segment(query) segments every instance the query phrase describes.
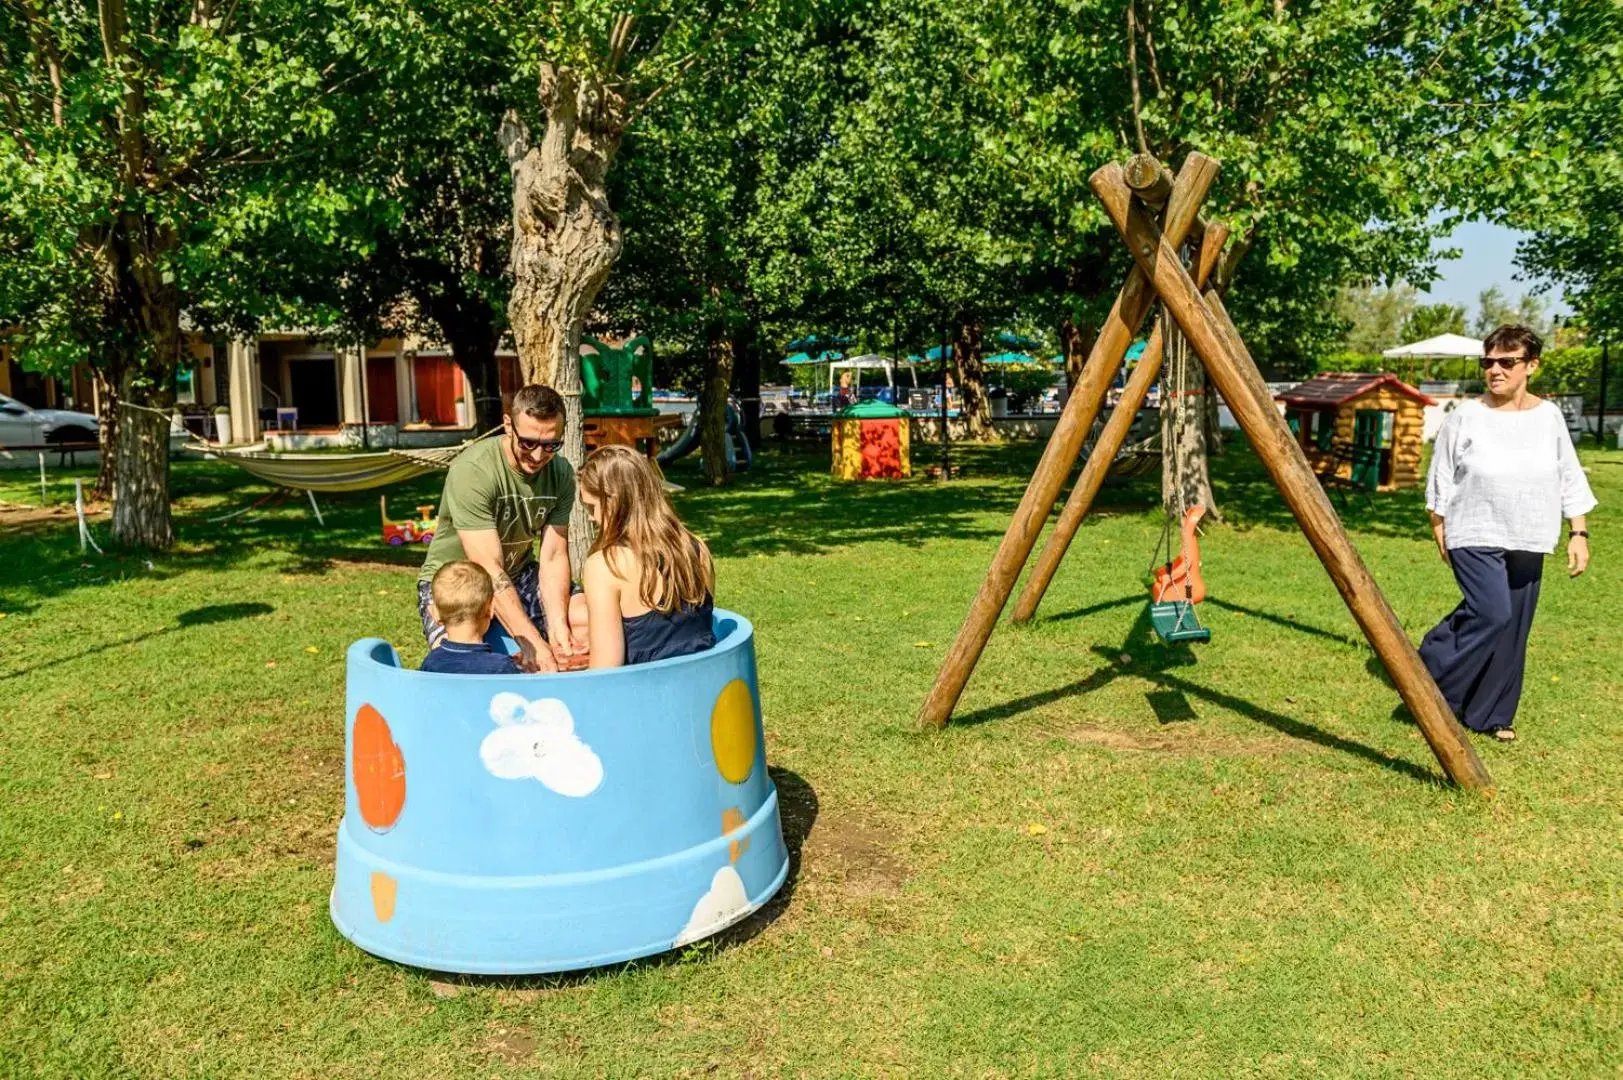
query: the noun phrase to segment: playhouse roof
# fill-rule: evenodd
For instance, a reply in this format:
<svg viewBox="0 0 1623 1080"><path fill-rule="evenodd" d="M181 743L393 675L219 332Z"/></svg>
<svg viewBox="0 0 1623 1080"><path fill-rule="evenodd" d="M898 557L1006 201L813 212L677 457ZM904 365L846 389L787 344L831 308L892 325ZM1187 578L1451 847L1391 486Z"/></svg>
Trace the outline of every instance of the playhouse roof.
<svg viewBox="0 0 1623 1080"><path fill-rule="evenodd" d="M1337 407L1353 399L1384 386L1390 386L1393 390L1425 405L1435 405L1436 401L1420 392L1392 374L1326 373L1316 376L1278 395L1276 399L1288 405L1312 408Z"/></svg>

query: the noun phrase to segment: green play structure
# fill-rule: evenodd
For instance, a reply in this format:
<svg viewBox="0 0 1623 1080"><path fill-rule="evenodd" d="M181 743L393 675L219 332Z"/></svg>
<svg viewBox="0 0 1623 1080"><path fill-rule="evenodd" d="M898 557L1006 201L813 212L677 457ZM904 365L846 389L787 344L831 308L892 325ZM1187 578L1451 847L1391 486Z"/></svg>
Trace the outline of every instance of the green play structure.
<svg viewBox="0 0 1623 1080"><path fill-rule="evenodd" d="M586 416L654 416L659 411L652 405L652 348L648 336L637 336L616 347L592 337L583 337L581 346L582 408Z"/></svg>

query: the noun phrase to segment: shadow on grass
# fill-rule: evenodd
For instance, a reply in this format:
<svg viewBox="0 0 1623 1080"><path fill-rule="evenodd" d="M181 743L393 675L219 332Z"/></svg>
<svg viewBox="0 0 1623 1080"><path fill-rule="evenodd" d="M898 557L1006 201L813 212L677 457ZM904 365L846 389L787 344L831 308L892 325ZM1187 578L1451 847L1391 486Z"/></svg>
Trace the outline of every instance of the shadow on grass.
<svg viewBox="0 0 1623 1080"><path fill-rule="evenodd" d="M1368 648L1368 642L1361 638L1356 638L1301 622L1289 616L1281 616L1273 613L1208 596L1204 602L1214 607L1249 617L1270 622L1287 629L1358 648Z"/></svg>
<svg viewBox="0 0 1623 1080"><path fill-rule="evenodd" d="M1189 702L1191 698L1218 706L1262 724L1292 738L1344 753L1426 784L1442 786L1443 778L1410 762L1396 758L1363 743L1326 732L1304 721L1273 711L1227 693L1200 685L1174 673L1173 668L1195 666L1199 660L1190 646L1157 643L1135 653L1130 643L1143 641L1150 632L1147 604L1120 648L1093 646L1091 651L1104 663L1083 679L956 717L954 724L976 725L1010 718L1036 708L1102 688L1123 675L1145 679L1157 687L1145 696L1160 723L1182 722L1198 718ZM1110 601L1104 606L1115 606L1123 601ZM1285 625L1300 628L1297 623L1286 621ZM1338 635L1315 631L1339 639Z"/></svg>
<svg viewBox="0 0 1623 1080"><path fill-rule="evenodd" d="M53 527L0 533L0 591L9 614L26 614L45 599L124 578L160 580L189 571L225 571L271 556L276 573L316 576L349 566L407 571L420 567L426 550L417 546L389 547L381 538L376 491L319 495L324 523L319 525L304 498L273 499L274 489L224 461L176 461L171 477L176 547L160 554L119 550L109 543L107 518L94 518L91 530L106 553L80 555L73 518ZM917 546L936 539L995 539L1002 526L984 523L986 511L1012 510L1042 446L1035 444L954 449L969 478L944 484L919 477L906 481L845 483L828 476L828 452L770 446L756 457L757 466L722 488L702 487L693 461L671 468L671 478L690 487L676 499L680 513L718 556L809 554L867 541ZM389 488L390 503L413 506L439 502L444 476L436 474ZM415 604L415 595L403 588L402 604ZM209 519L246 510L224 522Z"/></svg>
<svg viewBox="0 0 1623 1080"><path fill-rule="evenodd" d="M1044 622L1058 622L1076 620L1117 608L1136 604L1148 606L1148 596L1142 593L1136 593L1097 603L1082 608L1043 617Z"/></svg>
<svg viewBox="0 0 1623 1080"><path fill-rule="evenodd" d="M1017 472L1019 451L996 452L980 448L963 456L983 466L966 480L943 483L916 474L912 479L853 483L829 476L826 452L815 456L800 450L766 452L756 458L757 465L720 489L693 484L677 500L678 509L689 526L707 541L716 556L814 554L854 543L880 542L915 547L940 539L996 539L1002 526L977 520L989 511L1014 508L1025 479ZM695 480L697 474L671 469L668 477L679 484Z"/></svg>
<svg viewBox="0 0 1623 1080"><path fill-rule="evenodd" d="M242 602L201 607L181 613L173 626L168 626L130 637L103 643L66 656L60 657L18 670L0 674L0 682L20 676L69 663L122 646L137 644L194 627L229 622L271 613L274 609L273 605L257 602Z"/></svg>
<svg viewBox="0 0 1623 1080"><path fill-rule="evenodd" d="M656 969L707 961L715 956L747 944L776 922L790 906L800 878L802 849L811 832L819 812L819 801L813 788L793 770L768 767L778 792L780 820L788 856L788 871L783 884L773 897L745 919L698 943L634 960L576 971L534 975L492 976L430 971L384 960L379 961L459 987L534 990L558 990L587 985L639 970Z"/></svg>

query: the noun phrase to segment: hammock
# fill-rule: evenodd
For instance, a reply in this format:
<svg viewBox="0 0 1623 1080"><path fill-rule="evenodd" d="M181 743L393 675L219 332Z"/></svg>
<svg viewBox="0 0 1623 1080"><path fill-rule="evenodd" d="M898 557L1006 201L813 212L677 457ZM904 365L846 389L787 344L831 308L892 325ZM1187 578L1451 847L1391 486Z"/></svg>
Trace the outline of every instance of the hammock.
<svg viewBox="0 0 1623 1080"><path fill-rule="evenodd" d="M449 468L452 461L470 443L429 449L399 449L368 453L344 454L281 454L250 450L236 450L194 443L193 448L227 460L260 479L289 489L328 492L355 492L390 485Z"/></svg>

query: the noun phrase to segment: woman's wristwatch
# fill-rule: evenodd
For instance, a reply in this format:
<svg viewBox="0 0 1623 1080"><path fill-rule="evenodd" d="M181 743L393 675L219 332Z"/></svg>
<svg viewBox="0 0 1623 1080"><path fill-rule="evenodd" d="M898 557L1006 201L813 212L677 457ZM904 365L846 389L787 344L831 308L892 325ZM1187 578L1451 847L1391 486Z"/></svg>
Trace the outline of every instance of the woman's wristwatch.
<svg viewBox="0 0 1623 1080"><path fill-rule="evenodd" d="M1587 540L1589 536L1588 530L1571 530L1569 533L1569 540L1573 538L1583 538Z"/></svg>

